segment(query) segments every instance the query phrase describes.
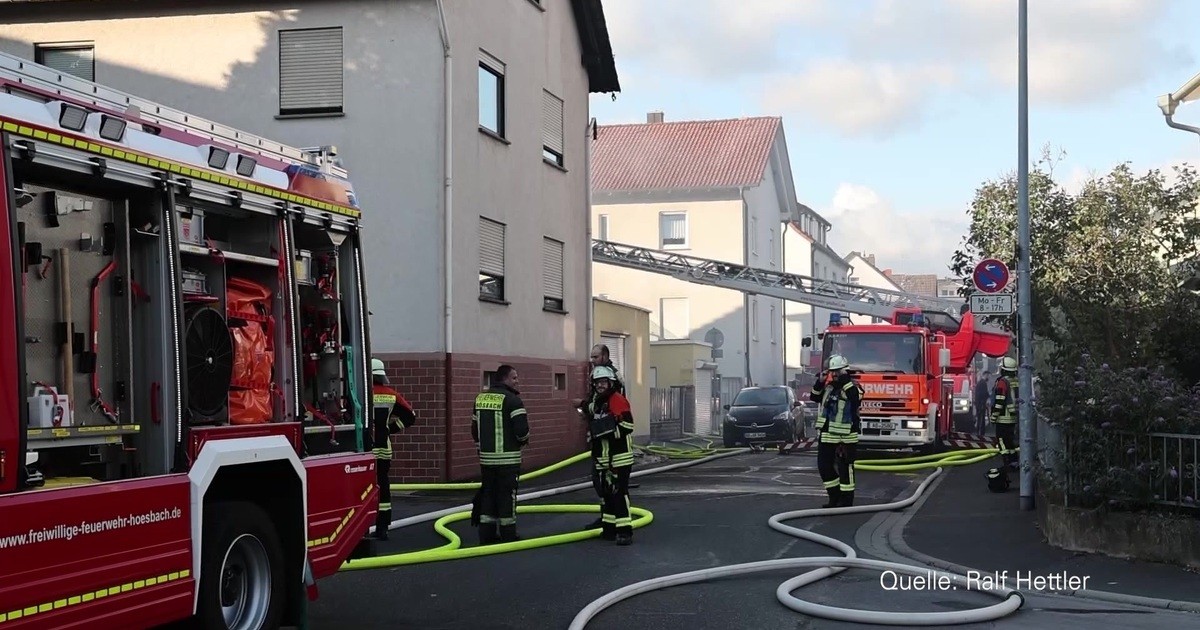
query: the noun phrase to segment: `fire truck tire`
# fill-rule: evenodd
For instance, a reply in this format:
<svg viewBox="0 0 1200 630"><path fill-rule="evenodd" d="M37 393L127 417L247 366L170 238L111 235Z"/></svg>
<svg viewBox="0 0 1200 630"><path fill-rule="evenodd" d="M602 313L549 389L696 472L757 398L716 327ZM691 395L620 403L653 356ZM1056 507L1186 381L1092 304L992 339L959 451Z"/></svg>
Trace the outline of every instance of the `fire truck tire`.
<svg viewBox="0 0 1200 630"><path fill-rule="evenodd" d="M279 535L267 513L256 504L244 501L221 501L206 507L204 517L197 619L203 628L235 630L261 630L279 628L286 599L284 554Z"/></svg>

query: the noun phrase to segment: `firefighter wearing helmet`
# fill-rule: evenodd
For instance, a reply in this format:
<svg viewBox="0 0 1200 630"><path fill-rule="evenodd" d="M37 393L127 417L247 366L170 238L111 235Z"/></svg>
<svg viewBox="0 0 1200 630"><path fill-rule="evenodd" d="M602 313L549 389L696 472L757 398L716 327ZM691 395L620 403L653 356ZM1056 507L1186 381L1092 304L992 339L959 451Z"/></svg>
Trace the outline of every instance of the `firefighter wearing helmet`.
<svg viewBox="0 0 1200 630"><path fill-rule="evenodd" d="M600 365L592 369L591 378L595 393L587 407L588 432L594 465L593 485L601 499L601 519L602 537L621 545L629 545L632 541L632 522L630 514L629 489L630 475L634 460L632 438L634 423L629 402L616 388L618 380L615 372L611 367Z"/></svg>
<svg viewBox="0 0 1200 630"><path fill-rule="evenodd" d="M410 403L396 391L389 386L384 363L379 359L372 359L372 384L373 402L371 424L372 451L376 459L377 481L380 491L375 530L375 537L380 540L388 540L388 528L391 522L391 497L389 475L393 453L390 437L415 424L416 416Z"/></svg>
<svg viewBox="0 0 1200 630"><path fill-rule="evenodd" d="M991 420L995 428L1000 453L1007 468L1015 468L1017 460L1017 408L1018 388L1017 373L1018 365L1016 359L1006 356L1001 362L999 374L993 387L993 406L991 412Z"/></svg>
<svg viewBox="0 0 1200 630"><path fill-rule="evenodd" d="M819 413L815 424L819 434L818 453L818 470L829 498L824 508L852 506L855 491L854 464L861 426L859 411L863 393L862 388L849 373L849 363L843 355L831 355L827 371L816 380L810 394L810 399L819 404Z"/></svg>

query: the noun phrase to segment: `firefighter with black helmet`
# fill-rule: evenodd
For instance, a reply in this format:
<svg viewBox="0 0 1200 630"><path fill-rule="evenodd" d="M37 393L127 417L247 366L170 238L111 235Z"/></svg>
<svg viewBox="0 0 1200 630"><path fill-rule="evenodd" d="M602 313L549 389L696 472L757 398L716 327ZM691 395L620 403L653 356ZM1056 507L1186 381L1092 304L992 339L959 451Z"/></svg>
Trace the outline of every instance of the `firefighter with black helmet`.
<svg viewBox="0 0 1200 630"><path fill-rule="evenodd" d="M1001 362L998 378L993 386L993 406L991 412L991 420L995 428L1000 453L1006 468L1015 468L1017 461L1018 418L1017 409L1018 400L1017 361L1011 357L1005 357Z"/></svg>
<svg viewBox="0 0 1200 630"><path fill-rule="evenodd" d="M861 426L859 411L864 389L849 374L849 363L843 355L832 355L829 361L827 372L819 377L814 384L809 398L820 405L816 426L818 433L818 470L829 498L823 508L852 506L855 492L854 465Z"/></svg>
<svg viewBox="0 0 1200 630"><path fill-rule="evenodd" d="M632 439L634 423L629 402L616 388L617 376L612 368L602 365L594 368L591 375L595 394L587 408L588 430L594 464L593 485L602 499L601 516L602 537L607 540L615 540L618 545L629 545L632 541L632 526L629 497L629 481L634 459Z"/></svg>
<svg viewBox="0 0 1200 630"><path fill-rule="evenodd" d="M517 371L512 365L502 365L497 369L492 386L477 396L475 400L472 427L472 437L477 447L482 479L471 521L478 526L480 545L520 540L516 529L516 500L523 448L529 442L530 430L526 410L517 389L519 383Z"/></svg>
<svg viewBox="0 0 1200 630"><path fill-rule="evenodd" d="M380 492L375 529L375 537L380 540L388 540L388 528L391 522L391 496L389 475L393 453L391 441L392 436L413 425L416 420L415 411L409 402L395 390L390 387L383 361L379 359L372 359L372 385L373 401L372 426L372 451L376 459L376 474Z"/></svg>

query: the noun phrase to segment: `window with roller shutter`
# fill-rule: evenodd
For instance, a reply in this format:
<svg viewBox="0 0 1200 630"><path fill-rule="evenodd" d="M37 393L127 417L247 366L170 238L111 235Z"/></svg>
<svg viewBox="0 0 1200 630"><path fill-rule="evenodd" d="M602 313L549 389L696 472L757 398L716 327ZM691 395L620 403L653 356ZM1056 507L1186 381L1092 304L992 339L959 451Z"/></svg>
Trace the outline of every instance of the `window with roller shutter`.
<svg viewBox="0 0 1200 630"><path fill-rule="evenodd" d="M564 244L560 241L544 236L542 254L543 264L544 300L543 309L560 312L564 311Z"/></svg>
<svg viewBox="0 0 1200 630"><path fill-rule="evenodd" d="M625 371L626 363L626 337L623 335L602 332L600 336L600 342L608 347L610 360L620 379L625 381L626 375Z"/></svg>
<svg viewBox="0 0 1200 630"><path fill-rule="evenodd" d="M564 166L564 124L563 101L548 91L543 90L542 119L543 157L545 161L558 166Z"/></svg>
<svg viewBox="0 0 1200 630"><path fill-rule="evenodd" d="M87 43L57 43L53 44L36 44L34 50L34 58L36 63L46 66L64 74L68 74L89 81L95 81L94 45Z"/></svg>
<svg viewBox="0 0 1200 630"><path fill-rule="evenodd" d="M505 286L504 282L505 270L504 261L505 255L505 225L480 216L479 258L480 272L480 298L503 302L505 298Z"/></svg>
<svg viewBox="0 0 1200 630"><path fill-rule="evenodd" d="M343 113L344 97L343 70L343 29L339 27L279 31L279 65L280 115L326 115Z"/></svg>

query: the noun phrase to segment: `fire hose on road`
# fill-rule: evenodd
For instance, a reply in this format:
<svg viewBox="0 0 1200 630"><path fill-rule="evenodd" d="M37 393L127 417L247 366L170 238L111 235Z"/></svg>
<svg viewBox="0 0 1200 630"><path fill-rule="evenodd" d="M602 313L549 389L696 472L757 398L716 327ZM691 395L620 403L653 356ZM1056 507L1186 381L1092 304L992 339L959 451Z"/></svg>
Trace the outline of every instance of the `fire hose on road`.
<svg viewBox="0 0 1200 630"><path fill-rule="evenodd" d="M772 515L767 524L776 531L838 550L843 556L789 558L723 566L649 579L617 590L596 599L575 616L569 630L583 630L589 622L607 608L639 594L713 579L788 569L814 569L779 584L775 596L787 608L806 615L833 620L897 626L929 626L972 623L997 620L1018 611L1025 599L1016 589L982 588L961 575L905 564L859 558L853 548L842 541L787 525L785 521L808 517L881 512L906 508L920 499L932 481L942 474L946 467L968 465L997 456L997 448L964 450L909 458L858 460L855 469L884 472L906 472L934 469L907 498L884 504L796 510ZM849 568L869 569L921 576L933 574L964 589L991 594L1002 600L986 607L942 612L906 612L874 611L830 606L806 601L793 595L794 591L841 572ZM448 542L439 548L348 561L341 570L361 570L491 555L573 542L599 536L600 529L573 532L478 547L461 547L461 539L446 525L470 518L470 503L394 521L389 531L435 520L435 528ZM634 472L632 478L680 469L743 453L749 449L712 449L706 446L687 449L668 447L644 448L649 452L686 461ZM517 505L517 513L598 513L597 504L572 504L568 505ZM527 501L592 488L590 480L518 495L518 501ZM466 490L479 488L478 482L437 484L392 484L392 490ZM584 453L520 477L523 482L587 459L590 454ZM643 527L653 522L653 514L644 508L632 507L633 528Z"/></svg>

